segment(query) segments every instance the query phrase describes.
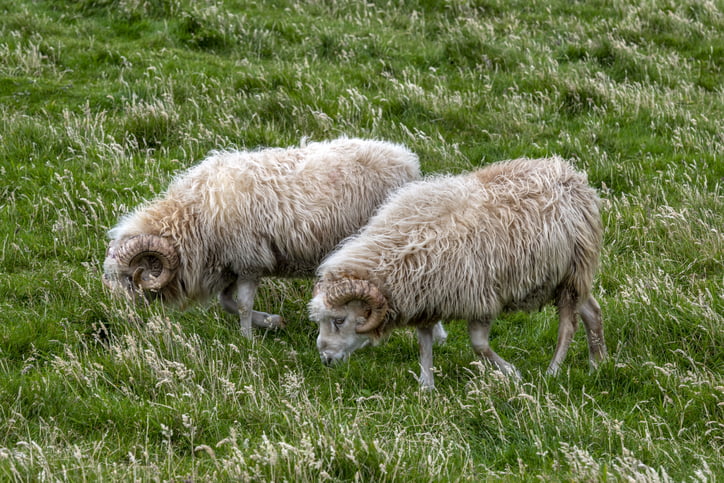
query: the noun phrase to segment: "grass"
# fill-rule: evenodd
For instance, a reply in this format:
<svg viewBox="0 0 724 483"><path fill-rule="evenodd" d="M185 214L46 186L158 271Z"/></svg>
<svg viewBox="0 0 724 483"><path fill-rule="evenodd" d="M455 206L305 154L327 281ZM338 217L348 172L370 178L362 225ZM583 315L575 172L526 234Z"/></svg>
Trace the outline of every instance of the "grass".
<svg viewBox="0 0 724 483"><path fill-rule="evenodd" d="M724 11L719 3L695 0L635 2L410 1L396 3L310 0L302 2L80 0L76 2L0 1L0 480L279 481L467 481L472 480L715 481L723 478L724 418L724 134ZM499 159L562 154L586 172L604 199L605 247L595 289L603 310L610 358L597 372L588 372L584 331L577 334L560 377L542 374L554 347L555 311L505 316L493 326L493 346L524 373L521 383L509 382L474 359L463 324L451 323L448 344L436 349L436 392L427 395L416 386L417 348L413 332L398 332L386 345L359 352L347 364L331 370L321 366L314 346L315 328L305 317L312 281L266 280L257 305L288 318L289 328L244 340L232 319L213 304L180 312L164 306L132 307L109 297L99 281L107 231L124 212L163 191L173 174L203 158L211 149L293 145L304 137L319 140L343 135L391 139L417 151L425 172L461 172Z"/></svg>

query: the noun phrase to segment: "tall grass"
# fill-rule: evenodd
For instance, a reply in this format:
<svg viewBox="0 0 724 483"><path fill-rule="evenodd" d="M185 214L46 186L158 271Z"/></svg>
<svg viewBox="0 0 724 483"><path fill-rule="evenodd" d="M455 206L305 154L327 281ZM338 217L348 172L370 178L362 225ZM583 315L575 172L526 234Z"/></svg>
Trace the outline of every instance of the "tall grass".
<svg viewBox="0 0 724 483"><path fill-rule="evenodd" d="M456 1L357 2L342 0L296 2L88 0L66 3L22 0L0 4L0 480L278 481L445 481L514 480L715 481L724 478L724 301L724 12L720 3L697 0L584 2ZM315 328L305 317L312 281L265 280L257 305L286 317L288 328L243 339L234 320L213 304L181 312L161 305L135 306L110 298L99 283L106 232L123 213L161 192L176 172L200 160L212 149L292 145L304 137L319 140L341 135L383 138L403 143L419 153L424 172L460 172L504 158L561 154L585 171L604 199L605 244L595 289L603 310L610 359L596 372L588 372L585 337L577 334L560 377L543 375L557 335L554 310L505 316L493 326L494 348L523 371L521 382L509 381L474 359L463 323L450 323L448 344L435 349L436 392L420 392L414 377L418 370L415 334L401 330L384 345L362 351L340 368L322 368L315 350Z"/></svg>

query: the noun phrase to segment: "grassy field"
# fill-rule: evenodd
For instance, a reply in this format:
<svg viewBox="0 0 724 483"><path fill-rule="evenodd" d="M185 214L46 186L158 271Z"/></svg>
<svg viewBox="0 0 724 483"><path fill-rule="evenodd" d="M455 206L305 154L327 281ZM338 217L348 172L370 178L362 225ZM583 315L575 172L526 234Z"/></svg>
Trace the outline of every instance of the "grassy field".
<svg viewBox="0 0 724 483"><path fill-rule="evenodd" d="M0 481L483 481L717 481L724 473L724 4L705 0L520 1L508 0L361 2L350 0L265 1L121 0L0 0ZM463 322L450 322L448 343L436 349L436 392L421 392L414 377L419 368L415 333L400 331L383 346L358 351L349 362L332 370L322 366L315 348L316 327L305 316L311 280L266 280L257 306L286 316L288 328L243 339L233 318L214 304L181 312L164 306L135 307L111 298L99 282L108 229L128 210L163 191L174 173L197 162L213 149L296 145L304 137L319 141L341 135L381 138L403 143L419 154L424 172L459 172L509 157L560 154L586 172L604 200L605 243L595 291L602 306L610 358L597 372L589 373L584 333L579 330L559 377L543 375L556 341L555 310L505 316L493 326L492 346L523 373L522 382L510 382L475 360Z"/></svg>

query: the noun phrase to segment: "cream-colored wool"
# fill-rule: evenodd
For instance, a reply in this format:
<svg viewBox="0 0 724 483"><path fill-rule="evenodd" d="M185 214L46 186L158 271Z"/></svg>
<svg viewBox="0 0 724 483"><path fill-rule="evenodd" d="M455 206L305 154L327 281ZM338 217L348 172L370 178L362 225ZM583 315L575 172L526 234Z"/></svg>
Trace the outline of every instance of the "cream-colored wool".
<svg viewBox="0 0 724 483"><path fill-rule="evenodd" d="M373 330L356 336L375 342L395 327L409 325L426 328L434 321L460 319L488 324L503 311L535 310L550 302L561 305L572 305L575 310L588 301L602 243L602 226L597 193L588 185L585 174L577 172L564 160L556 157L545 159L519 159L495 164L465 175L436 177L408 184L391 196L360 234L347 240L319 265L315 299L310 305L312 319L320 321L320 343L326 347L342 347L334 332L322 327L332 312L341 317L340 308L325 305L325 291L335 282L348 278L368 281L386 297L387 311L382 323ZM328 359L345 358L349 353L327 349Z"/></svg>
<svg viewBox="0 0 724 483"><path fill-rule="evenodd" d="M182 304L226 293L222 303L232 311L251 308L234 306L234 286L248 280L253 284L264 276L312 276L319 262L345 237L358 232L390 192L420 175L417 156L402 146L382 141L341 138L333 141L311 143L305 146L285 149L277 148L254 151L218 151L177 177L162 196L142 206L121 220L117 226L109 231L111 241L104 267L107 286L135 289L129 281L129 267L120 267L113 251L129 238L144 234L160 236L170 241L175 248L180 262L174 279L156 292L165 300Z"/></svg>

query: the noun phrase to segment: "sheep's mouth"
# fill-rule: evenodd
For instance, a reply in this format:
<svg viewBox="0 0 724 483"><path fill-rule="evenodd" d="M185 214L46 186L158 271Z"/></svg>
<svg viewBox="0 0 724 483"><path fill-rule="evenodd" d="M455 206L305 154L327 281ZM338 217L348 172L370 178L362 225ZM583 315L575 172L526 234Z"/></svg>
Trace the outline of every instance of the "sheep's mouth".
<svg viewBox="0 0 724 483"><path fill-rule="evenodd" d="M102 277L102 282L106 288L110 289L108 290L113 290L114 286L109 275L105 273L104 273Z"/></svg>
<svg viewBox="0 0 724 483"><path fill-rule="evenodd" d="M159 300L163 302L164 298L161 291L149 290L145 290L134 285L131 279L120 281L112 275L104 273L102 277L102 284L110 291L112 295L123 298L132 303L136 303L147 304Z"/></svg>
<svg viewBox="0 0 724 483"><path fill-rule="evenodd" d="M327 353L321 352L320 357L323 364L328 367L332 367L347 360L348 358L348 354L336 355L331 355Z"/></svg>

